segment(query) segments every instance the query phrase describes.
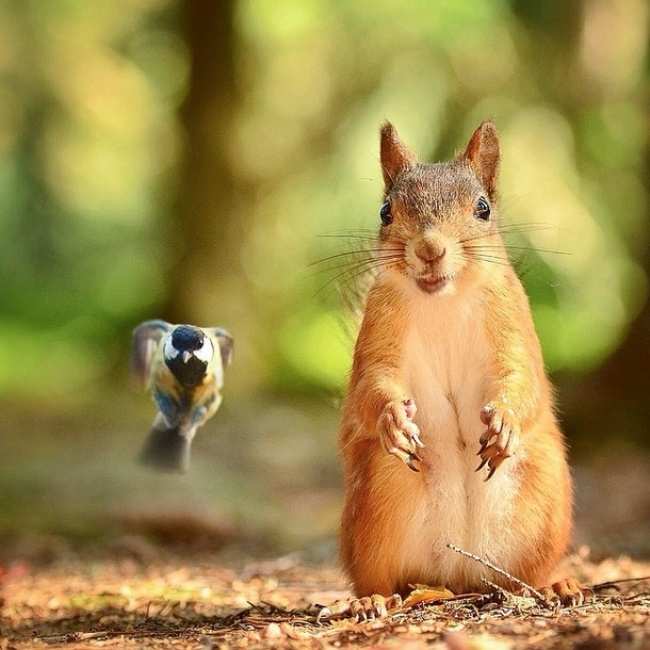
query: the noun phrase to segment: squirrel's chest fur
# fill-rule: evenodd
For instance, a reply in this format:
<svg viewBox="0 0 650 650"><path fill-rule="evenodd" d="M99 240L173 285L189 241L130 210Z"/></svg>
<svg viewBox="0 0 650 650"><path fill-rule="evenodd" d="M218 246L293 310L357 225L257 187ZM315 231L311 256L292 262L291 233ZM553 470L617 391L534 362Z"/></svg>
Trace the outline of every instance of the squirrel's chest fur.
<svg viewBox="0 0 650 650"><path fill-rule="evenodd" d="M478 554L488 553L494 560L510 566L510 555L518 551L507 533L512 518L518 484L517 464L514 458L486 484L484 471L477 474L479 439L485 428L480 419L480 410L487 403L493 353L485 323L485 310L480 293L444 296L414 295L410 301L410 316L403 356L403 376L417 407L416 420L426 447L420 452L423 459L419 506L413 514L410 526L401 532L403 536L402 550L405 573L420 576L436 568L431 577L447 584L476 584L476 576L462 575L469 571L483 572L481 565L473 565L446 548L446 544L452 543Z"/></svg>
<svg viewBox="0 0 650 650"><path fill-rule="evenodd" d="M472 444L478 448L478 439L481 434L480 410L485 404L492 356L484 322L484 309L479 296L473 296L469 299L455 295L434 297L416 295L410 302L410 319L405 338L402 371L418 409L416 419L422 430L422 434L437 448L453 445L454 452L461 452Z"/></svg>

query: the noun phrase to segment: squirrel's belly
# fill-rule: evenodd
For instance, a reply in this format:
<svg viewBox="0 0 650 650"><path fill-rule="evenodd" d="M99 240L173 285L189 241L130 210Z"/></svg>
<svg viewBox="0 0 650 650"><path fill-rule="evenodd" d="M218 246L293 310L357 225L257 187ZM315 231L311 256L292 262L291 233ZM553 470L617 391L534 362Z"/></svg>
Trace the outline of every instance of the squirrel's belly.
<svg viewBox="0 0 650 650"><path fill-rule="evenodd" d="M485 428L480 419L481 408L485 405L487 389L485 348L479 334L473 331L473 337L438 337L434 346L429 339L413 337L406 355L406 373L417 408L416 422L420 428L425 447L422 451L424 488L419 496L425 501L417 511L426 513L406 532L403 563L405 573L420 582L441 583L454 589L481 588L480 576L491 577L480 564L473 562L446 548L450 543L482 556L486 555L502 567L512 567L521 554L521 540L514 540L511 535L518 481L515 462L505 463L489 482L485 482L486 472L475 472L480 460L477 455L480 446L479 439Z"/></svg>

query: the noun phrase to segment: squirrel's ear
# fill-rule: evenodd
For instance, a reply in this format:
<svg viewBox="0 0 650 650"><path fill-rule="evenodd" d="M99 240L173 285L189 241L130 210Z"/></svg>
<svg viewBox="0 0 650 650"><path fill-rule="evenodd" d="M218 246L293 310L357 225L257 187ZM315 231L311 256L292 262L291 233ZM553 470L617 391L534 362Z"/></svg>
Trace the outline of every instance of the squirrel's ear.
<svg viewBox="0 0 650 650"><path fill-rule="evenodd" d="M496 181L498 172L500 157L499 141L495 125L490 121L484 121L473 134L462 157L467 160L487 191L490 198L494 196L496 189Z"/></svg>
<svg viewBox="0 0 650 650"><path fill-rule="evenodd" d="M416 163L416 157L400 139L396 129L390 122L385 122L382 126L380 132L380 158L386 191L390 190L394 182L400 173Z"/></svg>

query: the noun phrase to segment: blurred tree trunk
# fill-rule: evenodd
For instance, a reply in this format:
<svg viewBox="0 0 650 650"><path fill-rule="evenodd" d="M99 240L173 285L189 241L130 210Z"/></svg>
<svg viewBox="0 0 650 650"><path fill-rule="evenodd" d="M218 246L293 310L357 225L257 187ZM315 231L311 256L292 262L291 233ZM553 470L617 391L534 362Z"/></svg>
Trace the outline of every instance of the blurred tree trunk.
<svg viewBox="0 0 650 650"><path fill-rule="evenodd" d="M560 390L560 404L565 430L578 454L591 451L609 440L615 445L629 440L648 444L648 427L650 416L650 302L647 298L645 304L637 317L631 324L621 345L603 364L601 368L584 378L578 378L574 375L556 377ZM537 33L540 50L538 55L546 64L532 69L531 74L538 74L538 84L557 106L561 106L564 114L575 122L585 110L585 104L595 100L584 91L584 79L572 77L576 70L566 62L573 60L584 22L586 2L582 0L568 3L533 3L522 0L515 0L512 9L527 29ZM650 178L650 142L646 142L645 159L645 179ZM650 279L650 250L645 250L645 259L639 260ZM549 40L544 37L550 33L554 36Z"/></svg>
<svg viewBox="0 0 650 650"><path fill-rule="evenodd" d="M240 227L232 218L236 197L236 185L230 162L231 135L237 102L235 58L234 0L185 0L182 6L186 40L190 52L191 70L188 95L181 110L181 121L185 131L185 147L176 218L172 226L171 239L175 248L176 260L170 270L168 303L164 314L173 322L196 322L204 325L218 317L214 314L218 296L223 296L227 279L237 273Z"/></svg>
<svg viewBox="0 0 650 650"><path fill-rule="evenodd" d="M646 296L645 303L638 316L631 324L627 334L621 345L607 360L599 370L591 374L587 380L571 389L567 386L563 409L572 414L569 433L575 433L576 446L581 450L587 451L596 444L601 445L604 440L610 440L615 445L628 441L646 446L650 445L649 431L650 423L650 297ZM650 141L647 141L645 156L645 169L646 189L650 192L647 180L650 176ZM640 261L645 271L646 278L650 279L650 248L646 248L644 259Z"/></svg>

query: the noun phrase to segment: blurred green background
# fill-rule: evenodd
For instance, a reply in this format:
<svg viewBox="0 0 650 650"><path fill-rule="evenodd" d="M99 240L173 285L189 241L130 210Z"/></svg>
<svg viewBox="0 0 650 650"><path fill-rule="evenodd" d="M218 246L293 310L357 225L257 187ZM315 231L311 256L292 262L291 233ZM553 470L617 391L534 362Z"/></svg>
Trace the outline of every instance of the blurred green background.
<svg viewBox="0 0 650 650"><path fill-rule="evenodd" d="M530 294L549 369L559 388L562 421L570 439L578 483L578 540L602 547L650 553L649 442L650 350L648 174L650 161L649 126L648 4L643 0L581 0L546 2L515 0L376 1L310 0L123 0L119 2L4 0L0 1L0 269L0 535L5 551L44 553L90 541L137 549L202 539L211 549L231 540L256 552L331 545L341 504L335 439L337 412L353 345L338 288L349 279L333 263L310 268L312 261L347 250L351 241L323 235L376 226L381 184L378 162L378 124L388 118L424 160L445 159L460 149L481 119L494 118L502 137L502 212L505 222L545 224L520 236L522 244L570 254L531 253L516 261ZM228 373L224 408L196 440L194 469L186 478L149 475L132 462L152 418L153 406L129 385L127 367L130 330L141 320L152 318L226 326L236 337L235 362Z"/></svg>

